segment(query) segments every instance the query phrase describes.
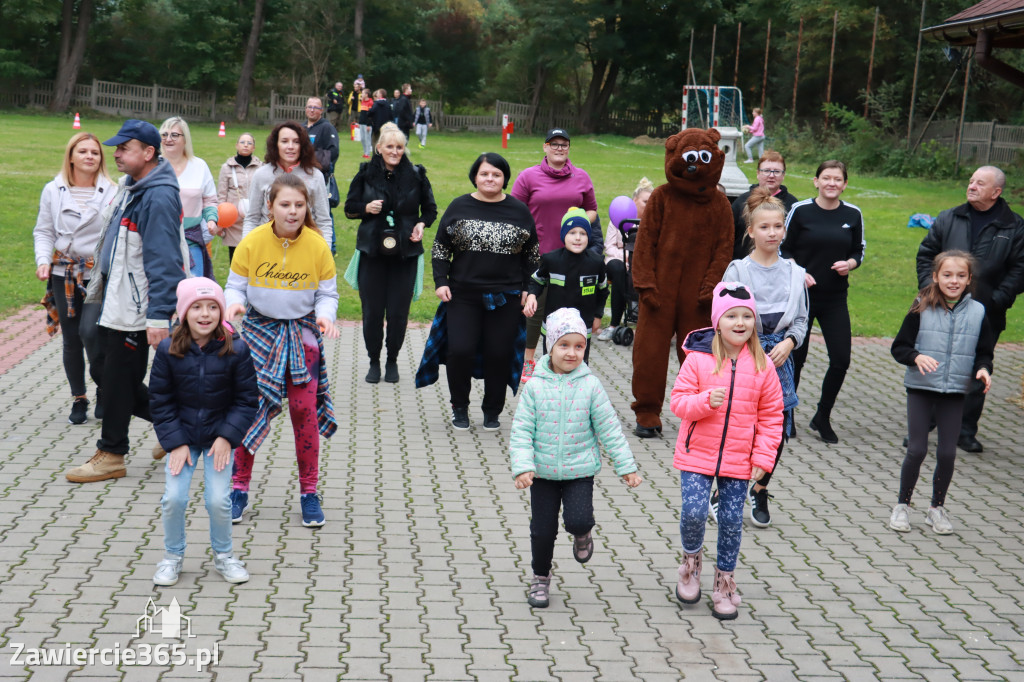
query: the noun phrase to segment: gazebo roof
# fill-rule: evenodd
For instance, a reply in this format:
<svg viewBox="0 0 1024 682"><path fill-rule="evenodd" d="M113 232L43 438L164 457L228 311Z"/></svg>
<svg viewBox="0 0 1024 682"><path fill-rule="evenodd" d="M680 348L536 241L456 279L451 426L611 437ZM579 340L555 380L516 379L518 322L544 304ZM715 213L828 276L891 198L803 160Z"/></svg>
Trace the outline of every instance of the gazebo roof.
<svg viewBox="0 0 1024 682"><path fill-rule="evenodd" d="M924 36L937 40L943 41L955 46L970 46L976 43L978 32L986 28L993 32L992 47L1001 47L1020 48L1024 47L1024 0L982 0L982 1L954 15L941 24L923 29Z"/></svg>

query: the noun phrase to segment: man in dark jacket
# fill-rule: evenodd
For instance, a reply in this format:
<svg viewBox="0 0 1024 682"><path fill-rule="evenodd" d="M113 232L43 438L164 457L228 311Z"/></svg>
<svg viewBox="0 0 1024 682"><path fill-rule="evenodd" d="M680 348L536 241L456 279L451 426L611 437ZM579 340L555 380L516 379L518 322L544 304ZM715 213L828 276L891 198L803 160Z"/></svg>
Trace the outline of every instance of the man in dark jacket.
<svg viewBox="0 0 1024 682"><path fill-rule="evenodd" d="M759 187L766 189L783 203L787 212L791 209L797 200L782 183L784 179L786 167L783 156L778 152L770 150L763 153L759 160L757 174L758 184L750 186L750 190L736 198L732 204L735 229L735 243L733 255L733 259L741 259L750 253L752 244L746 234L746 223L743 217L743 211L751 192Z"/></svg>
<svg viewBox="0 0 1024 682"><path fill-rule="evenodd" d="M118 170L127 175L113 203L95 264L103 285L98 334L106 356L101 375L103 423L96 452L86 464L69 470L65 477L72 482L91 482L123 477L126 473L124 459L129 449L128 429L133 415L150 421L149 396L144 380L147 370L149 346L155 347L169 335L170 321L175 311L177 283L185 277L184 238L181 226L182 212L179 186L173 168L159 156L161 138L157 129L148 122L131 119L105 145L116 146L114 156Z"/></svg>
<svg viewBox="0 0 1024 682"><path fill-rule="evenodd" d="M986 315L996 340L1006 325L1006 312L1013 304L1016 297L1024 288L1024 220L1012 211L1001 195L1005 185L1005 174L996 166L984 166L977 169L968 183L967 203L941 212L919 247L916 265L919 290L931 283L934 257L947 250L961 250L972 254L976 260L972 281L973 297L986 307ZM974 379L965 400L958 446L968 452L983 452L983 447L976 437L985 397L983 382Z"/></svg>
<svg viewBox="0 0 1024 682"><path fill-rule="evenodd" d="M338 135L336 129L322 115L323 109L321 100L317 97L312 97L307 101L306 110L307 121L306 126L310 139L313 145L316 159L320 166L327 186L330 187L330 179L333 174L334 165L339 155ZM331 237L329 244L332 254L336 253L335 234L332 214Z"/></svg>
<svg viewBox="0 0 1024 682"><path fill-rule="evenodd" d="M396 121L398 126L402 131L408 140L410 137L413 126L414 115L410 97L412 93L412 89L410 84L406 83L402 87L402 92L396 101L395 106Z"/></svg>
<svg viewBox="0 0 1024 682"><path fill-rule="evenodd" d="M342 92L343 87L341 82L336 82L331 90L329 90L326 96L327 104L327 109L331 125L338 131L341 124L342 117L346 110L346 104Z"/></svg>

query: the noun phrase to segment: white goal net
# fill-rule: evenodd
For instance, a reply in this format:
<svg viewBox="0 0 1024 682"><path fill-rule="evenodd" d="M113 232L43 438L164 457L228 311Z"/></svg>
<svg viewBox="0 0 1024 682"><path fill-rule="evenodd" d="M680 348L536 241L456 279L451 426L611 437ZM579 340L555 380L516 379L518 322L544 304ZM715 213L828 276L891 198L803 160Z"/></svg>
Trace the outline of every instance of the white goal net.
<svg viewBox="0 0 1024 682"><path fill-rule="evenodd" d="M745 122L745 118L742 100L742 94L739 88L730 86L702 86L688 85L683 88L682 101L682 128L695 127L703 128L718 127L733 127L739 129Z"/></svg>

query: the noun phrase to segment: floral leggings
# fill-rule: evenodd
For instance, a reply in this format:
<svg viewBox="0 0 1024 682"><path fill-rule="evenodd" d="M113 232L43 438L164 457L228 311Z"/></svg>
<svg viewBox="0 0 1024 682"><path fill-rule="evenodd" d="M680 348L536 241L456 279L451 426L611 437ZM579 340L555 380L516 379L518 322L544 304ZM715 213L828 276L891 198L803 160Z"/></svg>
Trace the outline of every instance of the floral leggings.
<svg viewBox="0 0 1024 682"><path fill-rule="evenodd" d="M320 357L319 348L314 339L311 345L304 336L303 345L306 366L312 378L307 384L297 385L293 383L290 374L287 379L286 388L289 414L292 422L299 473L300 494L316 493L318 484L320 439L317 418L317 395ZM252 475L254 455L241 445L234 452L234 470L232 478L232 488L248 492Z"/></svg>
<svg viewBox="0 0 1024 682"><path fill-rule="evenodd" d="M747 491L748 481L718 476L719 506L717 517L719 529L717 551L717 567L722 571L730 572L735 570L740 548L742 533L743 510ZM715 477L682 470L680 477L682 503L680 519L680 532L684 552L692 554L698 552L703 546L709 506L711 486Z"/></svg>

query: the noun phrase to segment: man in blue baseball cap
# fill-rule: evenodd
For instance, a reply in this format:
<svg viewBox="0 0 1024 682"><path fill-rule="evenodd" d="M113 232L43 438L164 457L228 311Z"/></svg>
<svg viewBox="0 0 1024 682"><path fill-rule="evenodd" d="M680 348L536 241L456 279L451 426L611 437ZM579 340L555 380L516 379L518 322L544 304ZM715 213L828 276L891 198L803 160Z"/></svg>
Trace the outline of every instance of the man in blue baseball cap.
<svg viewBox="0 0 1024 682"><path fill-rule="evenodd" d="M96 452L86 464L67 471L66 478L72 482L91 482L123 477L126 472L124 460L129 449L128 428L133 415L149 420L149 395L144 380L148 363L148 351L169 335L170 319L175 311L177 283L185 277L185 243L181 225L182 209L179 186L172 166L159 155L161 137L156 127L145 121L130 119L104 145L116 147L114 156L118 169L124 174L117 193L106 212L109 217L95 260L101 277L94 276L85 302L102 303L97 331L105 356L101 376L102 429Z"/></svg>

